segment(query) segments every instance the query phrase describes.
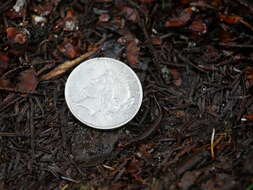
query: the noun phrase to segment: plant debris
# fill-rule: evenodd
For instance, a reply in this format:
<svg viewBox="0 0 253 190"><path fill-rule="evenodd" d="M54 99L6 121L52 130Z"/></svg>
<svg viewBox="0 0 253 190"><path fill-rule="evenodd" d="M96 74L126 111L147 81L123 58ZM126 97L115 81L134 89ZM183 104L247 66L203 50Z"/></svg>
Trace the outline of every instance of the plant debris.
<svg viewBox="0 0 253 190"><path fill-rule="evenodd" d="M0 4L0 173L0 189L58 189L63 190L104 189L181 189L185 190L198 189L213 190L252 189L253 149L253 68L252 64L253 58L253 3L249 0L210 0L182 0L176 1L156 0L80 0L70 1L54 0L10 0ZM143 86L143 102L140 110L133 120L121 128L110 131L101 131L86 127L75 118L68 109L64 97L64 87L69 74L74 67L83 61L95 56L116 58L128 64L137 74Z"/></svg>

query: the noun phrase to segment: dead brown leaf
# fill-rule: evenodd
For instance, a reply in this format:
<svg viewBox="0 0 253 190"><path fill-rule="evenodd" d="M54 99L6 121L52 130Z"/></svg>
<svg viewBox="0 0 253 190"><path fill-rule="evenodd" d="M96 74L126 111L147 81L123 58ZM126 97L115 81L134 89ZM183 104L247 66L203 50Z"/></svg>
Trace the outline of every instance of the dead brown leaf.
<svg viewBox="0 0 253 190"><path fill-rule="evenodd" d="M139 54L140 48L138 47L138 43L137 39L133 39L135 40L132 40L128 43L127 48L127 59L129 64L133 64L133 65L137 64Z"/></svg>
<svg viewBox="0 0 253 190"><path fill-rule="evenodd" d="M64 63L58 66L52 70L48 73L41 76L40 79L41 80L49 80L64 73L73 67L77 65L87 58L94 54L99 48L99 47L95 48L94 47L93 51L90 51L80 56L73 60L64 62Z"/></svg>
<svg viewBox="0 0 253 190"><path fill-rule="evenodd" d="M59 51L67 57L71 59L72 59L78 56L79 54L79 49L80 51L79 47L74 45L72 40L68 39L65 39L58 47Z"/></svg>
<svg viewBox="0 0 253 190"><path fill-rule="evenodd" d="M14 27L10 27L6 29L7 39L8 37L8 42L11 44L18 44L22 45L26 43L28 39L27 33L23 30L20 30Z"/></svg>
<svg viewBox="0 0 253 190"><path fill-rule="evenodd" d="M162 43L162 39L160 37L156 36L151 36L151 41L153 45L161 45Z"/></svg>
<svg viewBox="0 0 253 190"><path fill-rule="evenodd" d="M127 20L131 21L135 23L139 23L138 22L140 18L137 10L130 7L125 6L124 8L123 6L122 12Z"/></svg>
<svg viewBox="0 0 253 190"><path fill-rule="evenodd" d="M186 5L190 3L191 0L180 0L180 2L182 5Z"/></svg>
<svg viewBox="0 0 253 190"><path fill-rule="evenodd" d="M241 17L236 15L227 15L219 13L218 16L218 17L220 20L225 22L229 24L237 24L241 23L242 24L248 28L252 30L253 30L253 26L247 22Z"/></svg>
<svg viewBox="0 0 253 190"><path fill-rule="evenodd" d="M197 32L199 34L205 34L207 31L207 26L203 20L204 19L196 19L198 20L194 20L189 27L192 31Z"/></svg>
<svg viewBox="0 0 253 190"><path fill-rule="evenodd" d="M187 8L183 10L178 17L170 18L170 19L166 21L165 26L168 27L179 27L184 25L188 23L189 22L191 18L193 13L192 8Z"/></svg>
<svg viewBox="0 0 253 190"><path fill-rule="evenodd" d="M219 37L220 41L223 41L221 42L226 43L231 42L235 40L234 36L231 32L222 30L219 32Z"/></svg>
<svg viewBox="0 0 253 190"><path fill-rule="evenodd" d="M37 78L35 69L34 68L30 68L30 69L24 71L20 73L19 78L18 76L19 82L17 84L17 89L21 91L31 91L31 92L35 90L37 86L38 82L38 78Z"/></svg>
<svg viewBox="0 0 253 190"><path fill-rule="evenodd" d="M219 13L218 16L218 17L220 20L225 22L229 24L236 24L241 23L239 22L243 19L239 16L233 15L227 15Z"/></svg>
<svg viewBox="0 0 253 190"><path fill-rule="evenodd" d="M11 83L9 79L7 79L1 78L0 81L0 88L4 89L7 88L14 88L13 84Z"/></svg>
<svg viewBox="0 0 253 190"><path fill-rule="evenodd" d="M181 74L175 69L171 69L171 74L173 79L173 83L177 86L181 86L182 82Z"/></svg>
<svg viewBox="0 0 253 190"><path fill-rule="evenodd" d="M1 52L0 53L0 78L4 72L8 69L9 59L9 58L5 53Z"/></svg>

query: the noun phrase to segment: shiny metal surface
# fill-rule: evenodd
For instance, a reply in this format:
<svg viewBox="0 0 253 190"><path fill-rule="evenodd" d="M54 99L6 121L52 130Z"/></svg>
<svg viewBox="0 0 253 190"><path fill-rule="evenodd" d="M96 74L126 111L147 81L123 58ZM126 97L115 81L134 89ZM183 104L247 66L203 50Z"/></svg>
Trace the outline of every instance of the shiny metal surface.
<svg viewBox="0 0 253 190"><path fill-rule="evenodd" d="M88 60L82 63L73 70L67 80L65 88L65 96L67 104L69 108L75 117L85 124L91 127L101 129L111 129L119 127L130 121L137 113L141 105L143 94L141 84L137 76L132 69L125 64L117 60L110 58L101 57Z"/></svg>

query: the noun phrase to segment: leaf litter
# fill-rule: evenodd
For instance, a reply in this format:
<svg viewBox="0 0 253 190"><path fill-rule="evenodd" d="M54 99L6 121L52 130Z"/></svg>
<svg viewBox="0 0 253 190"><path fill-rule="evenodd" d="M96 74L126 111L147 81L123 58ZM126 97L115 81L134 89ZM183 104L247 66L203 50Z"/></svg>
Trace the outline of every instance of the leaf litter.
<svg viewBox="0 0 253 190"><path fill-rule="evenodd" d="M82 0L70 1L42 1L12 0L0 5L0 113L0 189L155 189L208 189L246 189L252 187L252 134L253 110L252 27L252 2L247 0L224 1L218 0L207 1L191 0L170 1L140 0L104 0L86 1ZM64 99L64 86L69 73L74 67L83 61L96 56L107 56L122 60L136 71L143 85L144 95L142 107L134 119L124 127L111 131L100 131L85 127L70 114Z"/></svg>

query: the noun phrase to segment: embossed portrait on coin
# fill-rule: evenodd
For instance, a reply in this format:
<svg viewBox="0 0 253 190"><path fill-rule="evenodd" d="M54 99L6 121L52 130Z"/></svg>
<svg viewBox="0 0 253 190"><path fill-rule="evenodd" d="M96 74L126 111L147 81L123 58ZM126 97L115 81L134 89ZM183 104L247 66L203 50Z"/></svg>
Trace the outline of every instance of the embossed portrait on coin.
<svg viewBox="0 0 253 190"><path fill-rule="evenodd" d="M121 110L127 109L132 103L133 105L134 100L131 96L129 87L126 83L125 79L117 77L110 69L106 67L106 64L105 64L99 68L95 71L93 71L94 75L93 74L92 79L81 88L79 97L74 103L81 108L87 110L89 115L98 117L105 120L112 119L112 115Z"/></svg>

